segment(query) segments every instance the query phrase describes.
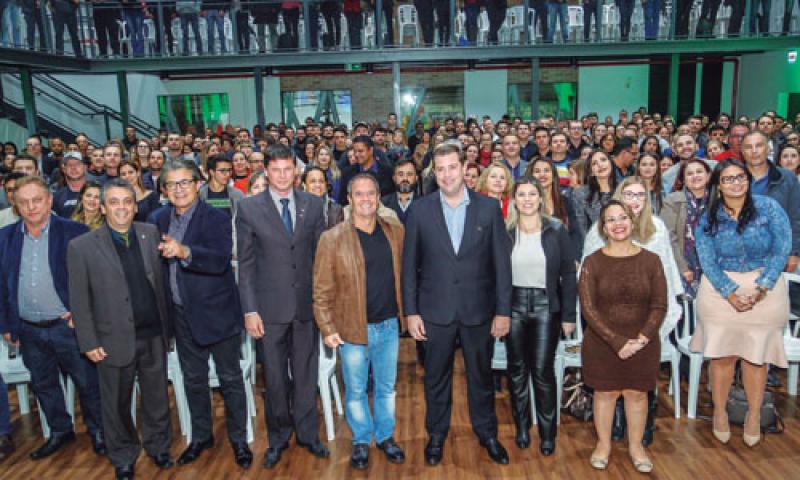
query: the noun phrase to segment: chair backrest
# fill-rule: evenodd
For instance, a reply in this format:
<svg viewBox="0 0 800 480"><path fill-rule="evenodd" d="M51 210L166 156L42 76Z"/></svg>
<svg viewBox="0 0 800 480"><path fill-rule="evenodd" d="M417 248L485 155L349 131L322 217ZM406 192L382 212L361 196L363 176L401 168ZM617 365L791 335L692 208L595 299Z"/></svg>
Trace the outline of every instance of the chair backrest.
<svg viewBox="0 0 800 480"><path fill-rule="evenodd" d="M568 24L572 27L583 27L583 8L580 6L568 6Z"/></svg>
<svg viewBox="0 0 800 480"><path fill-rule="evenodd" d="M576 301L576 328L574 334L575 339L582 342L584 334L583 333L583 327L582 323L581 310L580 301Z"/></svg>
<svg viewBox="0 0 800 480"><path fill-rule="evenodd" d="M792 283L800 285L800 274L796 273L791 273L785 272L782 274L784 280L786 284L787 292L788 292L790 288ZM790 325L788 320L793 318L792 317L791 311L786 323L784 335L787 336L793 336Z"/></svg>
<svg viewBox="0 0 800 480"><path fill-rule="evenodd" d="M684 314L683 332L681 332L681 336L685 338L691 336L696 324L696 301L687 297L684 295L682 299Z"/></svg>
<svg viewBox="0 0 800 480"><path fill-rule="evenodd" d="M416 9L414 5L400 5L398 8L398 20L401 25L411 24L415 24L417 17L417 13Z"/></svg>

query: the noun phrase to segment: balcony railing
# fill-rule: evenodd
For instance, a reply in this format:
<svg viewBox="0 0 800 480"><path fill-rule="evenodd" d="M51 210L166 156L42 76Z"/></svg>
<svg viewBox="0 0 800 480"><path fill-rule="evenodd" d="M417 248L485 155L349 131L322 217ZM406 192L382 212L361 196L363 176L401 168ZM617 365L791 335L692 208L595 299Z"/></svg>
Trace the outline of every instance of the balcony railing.
<svg viewBox="0 0 800 480"><path fill-rule="evenodd" d="M284 52L386 50L409 48L454 48L523 46L681 40L686 39L717 39L800 34L800 8L793 8L795 0L613 0L420 0L410 1L376 0L305 0L300 2L217 0L130 1L124 5L82 0L42 0L37 8L33 0L8 4L2 16L2 46L97 59L250 54Z"/></svg>

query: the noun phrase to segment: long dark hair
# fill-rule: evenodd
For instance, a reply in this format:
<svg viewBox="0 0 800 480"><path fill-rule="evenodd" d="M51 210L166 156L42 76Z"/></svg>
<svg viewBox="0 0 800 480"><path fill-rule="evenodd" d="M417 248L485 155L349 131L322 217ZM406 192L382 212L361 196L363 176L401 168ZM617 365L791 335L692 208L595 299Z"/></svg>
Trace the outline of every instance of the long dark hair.
<svg viewBox="0 0 800 480"><path fill-rule="evenodd" d="M546 158L537 156L531 160L524 176L534 177L533 172L535 164L541 162L546 163L550 169L552 177L552 182L550 188L550 192L545 192L545 196L550 197L546 200L552 202L553 216L557 218L566 226L568 226L568 214L565 202L566 202L561 193L560 186L560 178L557 169L552 161Z"/></svg>
<svg viewBox="0 0 800 480"><path fill-rule="evenodd" d="M708 216L708 222L704 230L706 234L713 236L717 234L719 221L718 216L718 211L725 203L719 186L720 186L722 171L731 166L739 168L746 174L748 187L745 196L745 200L738 217L736 230L740 235L751 220L752 221L757 214L753 200L750 186L752 181L752 175L746 167L744 163L734 158L729 158L720 162L713 170L709 183L711 187L711 198L707 212Z"/></svg>
<svg viewBox="0 0 800 480"><path fill-rule="evenodd" d="M616 190L617 184L616 174L614 170L614 165L609 154L601 150L594 150L587 159L584 184L588 186L589 192L587 200L590 204L596 196L599 198L601 193L599 182L592 172L592 161L596 155L600 154L605 155L608 160L611 167L611 172L608 180L609 184L609 193L612 193Z"/></svg>

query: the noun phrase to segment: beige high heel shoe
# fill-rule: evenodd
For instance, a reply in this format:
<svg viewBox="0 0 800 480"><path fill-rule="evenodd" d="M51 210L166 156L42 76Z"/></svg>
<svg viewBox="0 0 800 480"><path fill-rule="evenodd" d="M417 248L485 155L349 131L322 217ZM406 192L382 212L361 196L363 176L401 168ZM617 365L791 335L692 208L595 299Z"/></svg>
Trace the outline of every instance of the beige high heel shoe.
<svg viewBox="0 0 800 480"><path fill-rule="evenodd" d="M746 433L746 429L743 433L743 440L746 446L752 448L756 446L761 440L762 436L760 430L760 425L759 427L759 431L758 435L750 435ZM746 427L749 413L745 418L745 425Z"/></svg>
<svg viewBox="0 0 800 480"><path fill-rule="evenodd" d="M641 473L651 473L654 467L652 461L648 458L638 460L631 456L632 463L637 471Z"/></svg>
<svg viewBox="0 0 800 480"><path fill-rule="evenodd" d="M714 424L713 417L712 419L712 432L714 436L717 440L723 444L727 444L730 440L731 436L730 425L727 431L721 431L716 429Z"/></svg>

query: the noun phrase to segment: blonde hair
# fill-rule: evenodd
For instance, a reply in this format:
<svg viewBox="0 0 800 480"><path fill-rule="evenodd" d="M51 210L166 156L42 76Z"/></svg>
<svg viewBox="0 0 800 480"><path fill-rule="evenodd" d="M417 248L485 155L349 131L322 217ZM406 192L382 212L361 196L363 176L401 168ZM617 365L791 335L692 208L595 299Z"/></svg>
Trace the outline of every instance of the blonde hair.
<svg viewBox="0 0 800 480"><path fill-rule="evenodd" d="M633 220L633 238L642 243L647 243L655 232L656 228L652 218L653 215L649 188L646 181L641 177L637 176L633 176L625 179L618 185L612 198L624 204L624 200L621 193L630 185L641 185L645 191L645 197L644 204L638 216L634 215Z"/></svg>
<svg viewBox="0 0 800 480"><path fill-rule="evenodd" d="M549 219L552 217L547 213L546 202L546 198L544 189L538 180L531 176L526 175L520 178L515 182L511 191L511 196L508 208L508 215L506 221L506 229L510 231L518 227L519 221L519 213L516 207L515 197L519 188L523 185L532 185L538 193L540 198L538 213L542 219ZM516 233L518 237L519 232Z"/></svg>
<svg viewBox="0 0 800 480"><path fill-rule="evenodd" d="M328 170L330 170L331 174L331 180L334 181L338 180L341 176L341 172L337 164L335 157L333 153L333 149L324 143L320 143L320 145L316 148L314 158L312 164L324 170L319 163L319 154L323 149L327 150L330 158Z"/></svg>
<svg viewBox="0 0 800 480"><path fill-rule="evenodd" d="M508 197L512 189L514 183L511 171L502 163L497 161L492 163L484 169L477 183L476 189L479 193L488 194L488 190L487 185L489 176L493 169L500 169L503 173L506 179L506 186L502 197Z"/></svg>

